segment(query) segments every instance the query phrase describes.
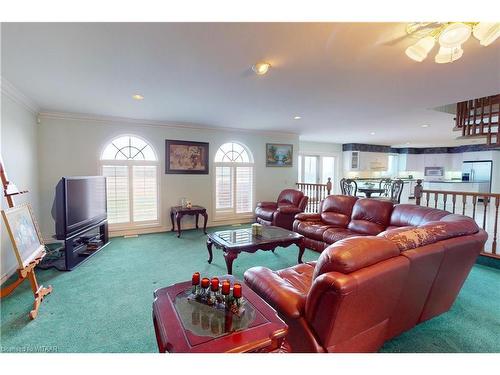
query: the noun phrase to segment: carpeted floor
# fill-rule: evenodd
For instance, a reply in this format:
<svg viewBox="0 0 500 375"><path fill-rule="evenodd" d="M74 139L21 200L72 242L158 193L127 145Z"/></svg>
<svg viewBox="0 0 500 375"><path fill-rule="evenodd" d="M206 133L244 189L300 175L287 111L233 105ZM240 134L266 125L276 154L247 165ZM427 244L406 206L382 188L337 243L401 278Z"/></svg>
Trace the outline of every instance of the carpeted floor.
<svg viewBox="0 0 500 375"><path fill-rule="evenodd" d="M152 293L155 289L188 279L195 270L207 275L225 274L225 264L220 250L214 249L214 262L210 265L206 262L207 256L205 237L201 231L183 231L182 239L177 239L173 233L143 235L136 238L114 238L107 247L72 272L61 272L54 270L38 271L39 280L45 285L50 284L54 287L53 293L44 300L37 320L29 321L28 316L32 301L32 295L27 281L11 295L1 301L1 322L0 351L8 352L153 352L157 350L151 316ZM449 312L419 326L384 345L381 352L500 352L500 270L479 265L475 265L456 302ZM233 264L235 277L242 278L244 270L257 265L265 265L273 269L279 269L295 264L298 250L294 245L286 249L280 248L274 253L260 251L254 254L241 254ZM304 261L317 260L318 253L306 250Z"/></svg>

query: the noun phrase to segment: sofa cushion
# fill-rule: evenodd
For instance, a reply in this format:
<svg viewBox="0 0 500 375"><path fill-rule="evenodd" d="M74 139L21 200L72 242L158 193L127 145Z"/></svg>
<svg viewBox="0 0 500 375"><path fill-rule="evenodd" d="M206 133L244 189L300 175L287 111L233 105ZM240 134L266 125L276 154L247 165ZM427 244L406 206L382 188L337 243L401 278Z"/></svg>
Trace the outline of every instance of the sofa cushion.
<svg viewBox="0 0 500 375"><path fill-rule="evenodd" d="M391 215L393 208L393 203L389 201L383 201L368 199L359 199L354 205L351 219L348 225L349 230L363 234L376 235L385 230L389 225Z"/></svg>
<svg viewBox="0 0 500 375"><path fill-rule="evenodd" d="M348 274L363 268L393 257L399 256L400 252L397 246L391 241L382 237L369 236L364 238L358 237L344 239L329 246L323 251L318 260L314 271L313 278L314 279L322 274L329 272L339 272L344 274Z"/></svg>
<svg viewBox="0 0 500 375"><path fill-rule="evenodd" d="M312 281L312 276L316 262L301 264L289 268L278 271L273 271L264 267L255 267L251 268L244 273L245 283L272 306L281 314L294 318L299 318L304 312L307 296L311 287Z"/></svg>
<svg viewBox="0 0 500 375"><path fill-rule="evenodd" d="M255 209L255 213L257 217L259 217L265 220L272 221L273 219L274 211L275 213L276 209L275 207L269 207L263 206L265 207L258 207Z"/></svg>
<svg viewBox="0 0 500 375"><path fill-rule="evenodd" d="M418 226L431 221L435 221L439 220L445 216L449 215L449 212L433 208L409 204L398 204L393 209L390 220L390 226L395 226L399 227L406 226Z"/></svg>
<svg viewBox="0 0 500 375"><path fill-rule="evenodd" d="M328 228L323 234L323 241L329 244L331 244L346 238L357 236L367 236L367 234L362 234L355 232L352 231L348 229L340 228Z"/></svg>
<svg viewBox="0 0 500 375"><path fill-rule="evenodd" d="M324 223L335 226L340 227L346 228L350 220L351 215L353 207L358 198L357 197L341 195L331 195L324 199L321 206L321 218Z"/></svg>
<svg viewBox="0 0 500 375"><path fill-rule="evenodd" d="M298 190L294 189L284 189L280 194L277 201L278 205L278 206L285 205L292 205L298 207L302 198L304 195L304 193Z"/></svg>
<svg viewBox="0 0 500 375"><path fill-rule="evenodd" d="M323 233L328 229L332 227L330 225L326 225L321 222L310 221L304 221L302 222L295 222L294 228L296 232L314 240L323 241Z"/></svg>

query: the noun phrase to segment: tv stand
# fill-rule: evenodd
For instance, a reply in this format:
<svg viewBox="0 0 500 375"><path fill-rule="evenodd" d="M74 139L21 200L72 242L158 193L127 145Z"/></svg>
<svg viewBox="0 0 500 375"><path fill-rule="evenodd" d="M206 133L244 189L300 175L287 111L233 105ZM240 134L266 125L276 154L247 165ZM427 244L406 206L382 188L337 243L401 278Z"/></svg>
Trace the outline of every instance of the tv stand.
<svg viewBox="0 0 500 375"><path fill-rule="evenodd" d="M104 220L99 223L73 234L64 240L64 256L56 260L42 264L40 268L47 268L54 267L59 270L64 271L70 271L85 261L98 252L107 245L109 241L107 220ZM102 242L102 245L95 249L89 250L86 245L93 240L97 240Z"/></svg>

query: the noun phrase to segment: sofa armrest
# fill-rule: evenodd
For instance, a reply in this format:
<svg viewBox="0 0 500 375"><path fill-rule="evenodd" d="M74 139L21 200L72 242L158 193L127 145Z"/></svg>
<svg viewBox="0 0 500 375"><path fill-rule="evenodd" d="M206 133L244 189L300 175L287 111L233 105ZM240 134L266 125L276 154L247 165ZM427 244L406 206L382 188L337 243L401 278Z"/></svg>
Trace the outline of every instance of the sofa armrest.
<svg viewBox="0 0 500 375"><path fill-rule="evenodd" d="M277 203L276 202L262 201L264 202L259 202L257 203L257 207L275 208L277 207Z"/></svg>
<svg viewBox="0 0 500 375"><path fill-rule="evenodd" d="M295 216L295 220L306 221L316 221L320 222L321 221L321 217L320 214L312 213L314 214L308 213L299 213Z"/></svg>
<svg viewBox="0 0 500 375"><path fill-rule="evenodd" d="M302 212L303 211L299 208L294 206L289 205L291 206L282 206L277 208L277 211L282 214L293 215L295 215Z"/></svg>
<svg viewBox="0 0 500 375"><path fill-rule="evenodd" d="M305 307L305 295L300 292L271 270L264 267L252 267L244 273L244 279L246 284L255 292L280 313L291 318L299 318Z"/></svg>

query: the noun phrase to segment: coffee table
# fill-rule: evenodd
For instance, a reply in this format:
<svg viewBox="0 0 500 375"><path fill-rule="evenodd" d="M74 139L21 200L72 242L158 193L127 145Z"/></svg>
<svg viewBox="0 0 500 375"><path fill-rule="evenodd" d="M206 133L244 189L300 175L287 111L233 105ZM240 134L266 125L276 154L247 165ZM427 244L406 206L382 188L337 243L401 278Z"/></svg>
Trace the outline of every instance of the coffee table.
<svg viewBox="0 0 500 375"><path fill-rule="evenodd" d="M212 249L213 244L217 248L222 249L227 268L227 273L232 274L232 267L233 261L237 258L239 253L243 252L254 253L258 250L269 250L273 251L278 247L287 247L293 244L299 246L298 263L302 263L302 258L305 248L303 244L303 236L299 234L279 227L271 226L263 226L263 230L262 235L258 236L252 235L252 228L226 230L209 233L207 241L207 249L209 254L208 263L211 263L213 258Z"/></svg>
<svg viewBox="0 0 500 375"><path fill-rule="evenodd" d="M188 353L261 352L271 352L281 349L288 327L277 315L275 310L271 307L259 296L248 287L243 286L243 296L245 311L241 318L223 310L218 310L195 301L188 301L186 297L191 288L191 282L185 282L159 289L154 292L153 313L153 320L159 352ZM235 280L232 276L226 275L220 279L230 279L233 285Z"/></svg>

